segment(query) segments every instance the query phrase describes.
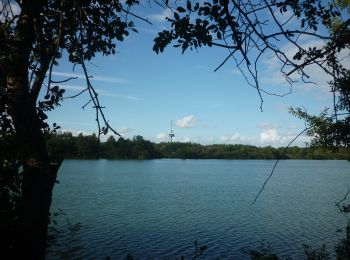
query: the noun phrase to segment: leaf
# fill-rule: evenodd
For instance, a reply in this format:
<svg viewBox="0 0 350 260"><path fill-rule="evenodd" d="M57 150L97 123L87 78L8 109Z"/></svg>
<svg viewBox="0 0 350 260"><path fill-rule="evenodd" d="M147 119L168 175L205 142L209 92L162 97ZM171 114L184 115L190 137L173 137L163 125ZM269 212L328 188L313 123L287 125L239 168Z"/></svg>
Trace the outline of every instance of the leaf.
<svg viewBox="0 0 350 260"><path fill-rule="evenodd" d="M191 6L191 2L188 0L187 3L187 8L190 12L192 8Z"/></svg>
<svg viewBox="0 0 350 260"><path fill-rule="evenodd" d="M199 4L198 2L195 4L194 11L197 11L199 8Z"/></svg>
<svg viewBox="0 0 350 260"><path fill-rule="evenodd" d="M186 12L186 11L183 7L179 7L178 6L177 11L181 13Z"/></svg>
<svg viewBox="0 0 350 260"><path fill-rule="evenodd" d="M188 42L184 42L182 46L182 54L184 54L184 53L189 46L189 43Z"/></svg>
<svg viewBox="0 0 350 260"><path fill-rule="evenodd" d="M153 50L153 51L157 53L158 55L159 53L159 47L157 43L155 45L154 43Z"/></svg>
<svg viewBox="0 0 350 260"><path fill-rule="evenodd" d="M179 20L180 19L179 14L175 12L174 14L174 18L177 20Z"/></svg>

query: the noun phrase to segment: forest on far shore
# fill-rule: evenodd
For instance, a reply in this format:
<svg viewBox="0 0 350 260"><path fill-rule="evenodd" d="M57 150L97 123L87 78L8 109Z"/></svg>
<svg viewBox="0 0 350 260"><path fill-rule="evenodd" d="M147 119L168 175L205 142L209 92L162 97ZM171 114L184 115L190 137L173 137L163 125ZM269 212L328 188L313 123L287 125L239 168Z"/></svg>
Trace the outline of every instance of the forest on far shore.
<svg viewBox="0 0 350 260"><path fill-rule="evenodd" d="M80 134L76 136L69 132L58 133L47 135L47 145L50 156L55 157L58 155L66 159L95 159L99 158L110 159L149 159L166 158L189 159L315 159L319 160L326 159L335 159L350 160L350 150L345 148L331 149L320 147L298 147L296 146L290 147L285 151L284 147L275 148L270 146L260 147L250 145L236 144L221 144L203 145L195 143L168 142L156 143L144 139L142 136L138 135L130 139L119 138L117 141L112 135L104 142L100 142L95 134L89 135L84 135Z"/></svg>

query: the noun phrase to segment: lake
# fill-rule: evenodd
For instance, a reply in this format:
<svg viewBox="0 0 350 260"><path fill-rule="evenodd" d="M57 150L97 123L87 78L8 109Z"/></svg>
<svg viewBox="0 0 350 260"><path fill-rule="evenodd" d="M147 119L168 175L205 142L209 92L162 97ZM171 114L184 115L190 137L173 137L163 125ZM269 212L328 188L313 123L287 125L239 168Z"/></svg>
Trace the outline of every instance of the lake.
<svg viewBox="0 0 350 260"><path fill-rule="evenodd" d="M129 254L139 259L152 258L173 259L183 256L192 260L194 249L194 241L208 246L202 259L224 258L245 259L244 249L257 249L264 241L269 243L273 251L283 258L303 259L303 244L320 247L324 242L333 251L334 244L345 235L337 233L335 229L345 227L346 217L338 212L335 202L343 198L348 189L350 181L350 169L348 161L320 161L286 160L280 162L262 194L253 206L252 202L271 170L275 161L253 160L177 160L163 159L146 161L96 160L64 160L57 179L61 182L54 187L52 210L62 208L66 215L57 218L59 229L67 228L64 218L69 218L71 223L81 223L81 229L71 238L72 244L83 247L75 254L82 259L102 259L107 256L116 259L124 258ZM59 236L58 244L53 250L63 248L62 243L70 239L69 231ZM54 259L52 254L49 259Z"/></svg>

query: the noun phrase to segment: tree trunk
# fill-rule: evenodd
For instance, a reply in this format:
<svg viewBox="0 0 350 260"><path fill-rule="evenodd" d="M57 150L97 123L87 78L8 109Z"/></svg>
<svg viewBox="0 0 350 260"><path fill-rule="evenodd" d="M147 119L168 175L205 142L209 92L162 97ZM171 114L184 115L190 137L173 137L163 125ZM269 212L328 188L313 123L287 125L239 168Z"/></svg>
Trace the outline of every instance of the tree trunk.
<svg viewBox="0 0 350 260"><path fill-rule="evenodd" d="M14 251L16 258L23 257L27 259L45 259L47 229L49 221L49 213L52 196L52 191L61 162L54 164L50 162L43 135L40 128L40 124L35 105L30 99L28 95L22 95L12 96L11 103L11 115L14 121L16 132L16 141L19 158L23 166L22 197L19 207L20 212L18 224L18 230L17 238L19 239Z"/></svg>
<svg viewBox="0 0 350 260"><path fill-rule="evenodd" d="M16 242L13 248L11 258L20 259L45 259L47 231L49 220L49 213L52 196L52 191L61 162L54 164L50 162L43 134L41 128L41 123L36 110L36 100L30 96L30 88L28 80L29 60L32 47L35 39L34 21L38 18L41 11L46 2L41 0L33 1L22 1L21 9L21 13L17 23L16 34L15 39L10 43L11 53L6 72L7 79L6 84L6 94L8 105L8 111L13 120L16 133L16 149L18 153L18 159L21 163L23 167L22 196L21 202L19 206L20 211L16 233Z"/></svg>
<svg viewBox="0 0 350 260"><path fill-rule="evenodd" d="M56 178L59 165L57 165L58 167L50 167L51 169L46 168L28 167L24 172L22 188L22 205L20 205L21 213L19 223L19 234L21 237L19 244L20 249L19 254L15 257L24 257L28 259L45 259L47 232L49 221L49 214L52 196L52 191Z"/></svg>
<svg viewBox="0 0 350 260"><path fill-rule="evenodd" d="M14 249L15 258L25 257L25 259L45 259L47 229L49 221L49 213L51 202L53 188L61 162L55 163L50 162L43 134L40 128L40 122L36 110L35 103L31 102L28 94L24 95L12 96L11 103L11 115L14 122L16 133L16 144L19 157L23 167L22 194L22 198L19 206L18 235L17 233L18 242Z"/></svg>

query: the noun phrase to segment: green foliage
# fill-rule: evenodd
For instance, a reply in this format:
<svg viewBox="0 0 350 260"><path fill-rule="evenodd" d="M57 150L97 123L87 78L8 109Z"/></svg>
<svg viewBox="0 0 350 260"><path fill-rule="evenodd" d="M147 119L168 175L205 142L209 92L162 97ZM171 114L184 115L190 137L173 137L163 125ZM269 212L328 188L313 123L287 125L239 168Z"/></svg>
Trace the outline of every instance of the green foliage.
<svg viewBox="0 0 350 260"><path fill-rule="evenodd" d="M345 228L345 237L339 240L337 244L334 249L335 253L336 259L341 260L346 259L350 259L350 221L349 218L347 224ZM326 249L326 245L323 244L320 248L313 248L308 245L304 245L304 252L307 260L325 260L332 259L330 252ZM343 199L337 202L336 205L341 213L345 215L349 214L350 210L350 205L348 201L348 197L350 193L350 190L348 190ZM337 232L341 233L343 230L338 228Z"/></svg>
<svg viewBox="0 0 350 260"><path fill-rule="evenodd" d="M322 53L307 54L300 51L296 54L295 58L299 59L303 56L307 56L311 58L324 57L327 65L333 72L329 73L333 80L329 82L331 92L333 93L333 108L330 113L328 108L319 115L311 115L299 108L291 109L291 113L306 122L309 129L306 134L313 137L311 145L329 147L327 148L350 147L350 86L350 72L349 68L344 67L342 61L338 58L340 52L344 50L348 51L350 46L349 18L343 19L339 12L339 15L329 16L329 21L325 24L329 31L332 38L325 45ZM349 14L350 10L350 1L346 0L337 0L329 4Z"/></svg>
<svg viewBox="0 0 350 260"><path fill-rule="evenodd" d="M250 259L253 260L277 260L279 259L277 255L273 253L273 251L270 245L267 241L262 241L260 247L257 249L251 249L245 250L244 248L243 252L245 255L249 255Z"/></svg>
<svg viewBox="0 0 350 260"><path fill-rule="evenodd" d="M307 134L313 138L311 142L311 146L320 146L330 148L350 147L350 130L349 126L350 122L350 117L347 116L342 119L334 120L334 117L328 114L328 109L324 110L319 116L311 115L299 108L291 108L290 111L292 114L306 122L308 127Z"/></svg>
<svg viewBox="0 0 350 260"><path fill-rule="evenodd" d="M11 125L11 117L9 117L9 96L5 89L12 87L7 85L7 75L13 73L18 67L14 58L23 55L27 58L25 72L30 80L28 86L24 86L28 91L30 101L36 108L39 119L39 127L45 131L50 131L49 125L45 122L47 118L46 113L60 105L64 91L51 78L51 73L54 67L58 65L61 58L68 55L68 60L74 65L81 64L92 59L99 53L103 55L111 55L116 53L116 43L125 39L134 28L134 24L131 20L127 20L123 14L128 13L131 7L138 4L138 0L121 1L117 0L109 1L102 0L90 1L34 1L32 6L28 7L28 2L18 4L23 14L29 13L29 24L30 28L25 31L21 31L20 27L22 20L14 14L6 14L11 7L11 1L4 1L0 15L1 19L0 24L0 115L2 129L8 129ZM43 100L36 102L47 73L49 74L46 92ZM19 37L25 42L15 44ZM28 12L28 8L39 9L32 12ZM53 130L57 130L59 126L55 125ZM18 46L23 46L17 51ZM23 45L28 46L27 50Z"/></svg>
<svg viewBox="0 0 350 260"><path fill-rule="evenodd" d="M185 6L178 6L174 11L174 18L166 18L171 24L171 30L165 30L159 33L154 41L155 43L153 49L156 53L163 52L166 46L176 40L174 47L182 47L182 54L187 48L196 49L205 46L211 47L216 45L217 40L230 39L235 47L220 45L222 47L236 49L244 49L245 40L248 38L254 38L253 34L257 34L260 39L267 40L262 32L252 31L245 31L249 22L249 11L273 8L283 14L288 11L292 11L298 19L301 28L310 28L316 31L320 25L328 25L331 18L338 17L339 13L333 7L333 5L327 6L323 5L320 1L272 1L256 3L238 1L231 5L229 1L207 1L203 3L195 1L187 1ZM259 31L266 22L261 21L259 25ZM229 38L224 36L229 34ZM287 33L286 36L292 36ZM247 10L246 14L243 10ZM195 15L195 19L191 17Z"/></svg>
<svg viewBox="0 0 350 260"><path fill-rule="evenodd" d="M348 221L346 228L345 237L340 240L337 245L335 249L336 253L337 259L341 260L342 259L349 259L350 257L350 221ZM349 208L349 205L348 206Z"/></svg>
<svg viewBox="0 0 350 260"><path fill-rule="evenodd" d="M350 0L336 0L335 2L342 10L346 10L348 13L349 15L350 13Z"/></svg>
<svg viewBox="0 0 350 260"><path fill-rule="evenodd" d="M83 136L82 134L79 134L76 139L75 146L77 155L81 158L88 158L93 154L95 153L95 157L99 158L99 141L96 135L95 134L87 136Z"/></svg>
<svg viewBox="0 0 350 260"><path fill-rule="evenodd" d="M326 249L326 245L322 245L322 247L318 249L311 248L310 246L306 245L304 245L304 252L307 260L327 260L331 259L329 252Z"/></svg>
<svg viewBox="0 0 350 260"><path fill-rule="evenodd" d="M111 136L106 141L100 143L95 135L85 136L81 134L74 136L70 133L55 133L47 136L47 141L49 153L53 158L56 153L66 158L93 159L98 157L108 159L145 159L166 158L189 159L287 159L350 159L350 154L348 148L340 148L336 151L320 147L303 148L294 146L289 148L285 154L283 147L275 148L270 146L260 147L239 144L231 145L220 144L208 145L204 145L193 143L182 143L178 142L166 143L165 142L157 144L144 139L142 136L136 136L132 139L119 138L118 140Z"/></svg>
<svg viewBox="0 0 350 260"><path fill-rule="evenodd" d="M55 240L55 243L51 244L49 248L48 249L48 254L54 256L58 257L58 259L67 260L72 259L76 259L83 248L83 247L79 245L79 241L76 238L80 231L82 226L80 223L71 223L69 219L66 219L66 225L63 229L59 230L55 230L55 236L61 235L66 232L68 238L64 241ZM49 232L53 233L52 228L50 230L49 228Z"/></svg>

